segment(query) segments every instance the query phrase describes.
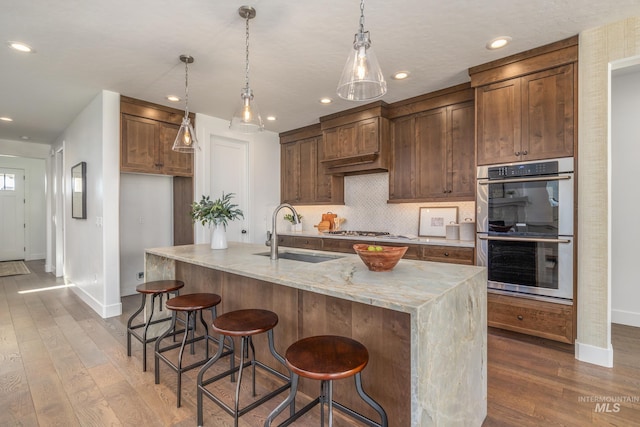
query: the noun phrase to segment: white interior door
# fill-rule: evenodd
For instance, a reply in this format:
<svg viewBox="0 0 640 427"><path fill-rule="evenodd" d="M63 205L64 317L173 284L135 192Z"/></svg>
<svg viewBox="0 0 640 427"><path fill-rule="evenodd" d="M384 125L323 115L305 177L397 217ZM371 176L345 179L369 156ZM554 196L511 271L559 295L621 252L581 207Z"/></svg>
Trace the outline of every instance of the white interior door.
<svg viewBox="0 0 640 427"><path fill-rule="evenodd" d="M235 193L232 203L237 204L244 214L245 219L229 222L227 228L227 237L228 241L249 242L248 220L249 216L248 208L248 144L243 141L214 137L212 141L211 164L211 199L216 200L224 193Z"/></svg>
<svg viewBox="0 0 640 427"><path fill-rule="evenodd" d="M23 260L25 256L25 215L24 208L25 204L24 191L24 180L25 174L23 169L0 168L0 261L13 260Z"/></svg>

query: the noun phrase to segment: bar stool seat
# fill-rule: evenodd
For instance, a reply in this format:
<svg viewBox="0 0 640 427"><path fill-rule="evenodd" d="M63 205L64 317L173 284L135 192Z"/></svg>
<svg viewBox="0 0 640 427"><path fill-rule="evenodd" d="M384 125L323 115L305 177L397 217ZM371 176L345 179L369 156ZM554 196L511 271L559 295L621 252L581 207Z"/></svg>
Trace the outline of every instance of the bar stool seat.
<svg viewBox="0 0 640 427"><path fill-rule="evenodd" d="M240 363L237 368L232 366L231 369L207 379L203 379L206 372L222 355L222 349L218 348L218 353L200 369L197 380L197 418L198 426L203 426L203 399L205 395L216 403L228 413L234 417L234 425L237 427L239 417L254 409L263 403L281 393L290 387L290 377L283 374L255 359L255 349L253 343L252 336L260 334L267 333L270 351L274 358L284 365L286 360L275 350L273 335L273 331L279 320L276 313L261 309L245 309L228 312L218 317L213 321L213 330L220 335L220 342L226 337L239 337L241 342L240 355ZM239 408L239 396L243 370L246 366L251 366L253 375L252 394L256 398L256 366L287 382L281 386L249 404L243 408ZM238 375L233 408L228 405L206 388L206 386L230 375L233 382L236 371ZM251 359L245 362L245 358L249 358L248 351L250 346L252 353ZM291 414L294 410L294 406L292 405Z"/></svg>
<svg viewBox="0 0 640 427"><path fill-rule="evenodd" d="M172 319L168 317L153 320L156 298L159 298L159 308L162 312L163 297L166 293L168 299L172 293L175 297L179 295L179 290L184 287L184 282L177 280L160 280L158 281L152 281L141 284L136 287L136 292L141 293L141 304L137 311L132 314L127 323L127 355L131 357L131 338L132 336L142 343L143 347L143 371L146 371L147 365L147 351L146 344L156 340L158 336L147 338L148 330L150 325L166 322ZM146 300L149 295L151 296L151 309L149 317L143 322L138 324L133 325L134 319L145 309ZM135 331L140 328L144 328L141 336Z"/></svg>
<svg viewBox="0 0 640 427"><path fill-rule="evenodd" d="M324 404L328 405L329 426L333 426L333 406L350 416L370 426L381 427L386 427L388 422L386 413L382 407L363 391L361 380L361 372L367 365L369 358L368 350L360 342L346 337L327 335L304 338L295 342L285 352L285 363L292 373L290 396L273 410L264 423L264 427L268 427L284 408L294 402L300 376L321 381L321 389L320 396L283 422L278 426L288 426L319 403L321 407L321 425L324 426ZM381 422L378 423L333 400L333 381L354 376L357 391L360 397L380 414Z"/></svg>
<svg viewBox="0 0 640 427"><path fill-rule="evenodd" d="M203 317L203 310L209 309L214 320L217 316L216 306L221 302L221 296L211 293L192 293L194 294L181 295L167 300L166 307L173 311L171 325L157 340L155 346L155 383L159 384L160 376L159 361L163 361L177 373L177 407L181 407L181 377L182 373L205 364L209 359L209 341L217 342L221 356L233 354L233 343L225 345L224 339L219 340L209 335L208 327ZM182 366L184 350L187 344L191 344L191 354L195 354L194 343L201 340L205 340L205 357L186 366ZM174 335L181 332L185 332L181 343L175 343L162 348L161 341L170 335ZM175 331L176 312L182 312L186 314L184 331ZM177 364L162 353L180 347ZM196 313L199 313L200 321L203 325L205 330L203 335L195 337L196 327ZM233 366L233 357L230 364ZM188 337L191 332L191 338Z"/></svg>

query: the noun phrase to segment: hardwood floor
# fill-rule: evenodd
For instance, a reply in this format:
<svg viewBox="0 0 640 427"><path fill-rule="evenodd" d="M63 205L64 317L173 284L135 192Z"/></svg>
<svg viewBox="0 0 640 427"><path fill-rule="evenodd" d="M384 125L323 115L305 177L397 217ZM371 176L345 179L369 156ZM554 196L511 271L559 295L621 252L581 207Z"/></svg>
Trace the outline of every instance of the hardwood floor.
<svg viewBox="0 0 640 427"><path fill-rule="evenodd" d="M175 407L176 374L161 363L161 384L154 384L152 350L148 356L148 372L141 372L141 344L133 340L133 357L126 356L126 320L140 302L137 296L123 298L123 316L103 320L76 297L68 287L29 293L17 293L22 291L63 285L63 281L43 272L42 261L27 262L32 274L0 278L0 426L195 426L195 370L183 375L183 407ZM572 353L561 346L522 341L498 331L491 331L489 335L488 415L483 426L574 426L597 425L627 426L640 425L640 329L613 324L614 369L609 369L576 361ZM232 419L212 402L205 400L205 426L225 427L233 425ZM261 426L266 415L285 395L240 418L240 427ZM311 413L295 425L319 425L318 413ZM220 381L219 392L230 397L233 388L225 381ZM259 392L270 385L259 377ZM354 425L341 419L336 425ZM301 396L298 405L308 400ZM242 396L249 393L245 386Z"/></svg>

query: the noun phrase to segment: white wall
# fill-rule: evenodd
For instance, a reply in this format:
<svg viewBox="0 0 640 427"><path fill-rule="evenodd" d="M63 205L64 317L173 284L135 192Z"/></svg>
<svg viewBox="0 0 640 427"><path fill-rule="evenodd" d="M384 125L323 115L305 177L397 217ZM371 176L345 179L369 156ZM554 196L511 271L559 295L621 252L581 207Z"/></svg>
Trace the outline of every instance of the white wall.
<svg viewBox="0 0 640 427"><path fill-rule="evenodd" d="M25 232L25 260L45 259L46 255L46 202L45 191L46 179L45 160L41 158L13 157L8 157L2 156L12 152L16 153L20 150L5 150L3 146L3 141L0 141L0 167L23 169L25 173L25 223L26 227ZM50 149L47 145L46 154ZM30 145L27 143L22 143L22 145Z"/></svg>
<svg viewBox="0 0 640 427"><path fill-rule="evenodd" d="M136 294L136 286L144 282L144 278L138 280L138 272L144 272L144 250L148 248L169 246L173 245L173 180L171 176L122 173L120 177L120 290L121 296Z"/></svg>
<svg viewBox="0 0 640 427"><path fill-rule="evenodd" d="M612 136L611 141L612 163L611 171L612 177L612 234L611 273L612 277L611 292L611 322L640 327L640 280L637 274L638 251L637 246L640 241L640 220L637 215L640 211L640 199L637 186L637 181L634 177L640 155L640 82L640 71L636 65L635 72L613 77L611 89L611 114Z"/></svg>
<svg viewBox="0 0 640 427"><path fill-rule="evenodd" d="M104 318L121 314L119 271L119 94L102 90L74 120L58 139L54 145L54 150L64 145L65 177L69 178L71 166L83 161L87 163L87 219L71 219L71 195L65 194L65 210L64 226L65 254L64 269L66 282L75 285L73 289L84 301Z"/></svg>
<svg viewBox="0 0 640 427"><path fill-rule="evenodd" d="M247 141L249 145L249 186L248 207L244 217L248 219L248 242L263 243L266 238L267 224L270 220L274 208L279 204L280 196L280 150L279 137L277 133L266 131L255 134L245 134L229 131L229 121L201 114L196 114L196 133L202 149L196 152L195 159L195 166L194 199L199 201L202 195L211 195L210 183L212 174L210 169L211 159L211 140L217 136L242 141ZM210 242L210 231L199 224L195 225L195 243Z"/></svg>

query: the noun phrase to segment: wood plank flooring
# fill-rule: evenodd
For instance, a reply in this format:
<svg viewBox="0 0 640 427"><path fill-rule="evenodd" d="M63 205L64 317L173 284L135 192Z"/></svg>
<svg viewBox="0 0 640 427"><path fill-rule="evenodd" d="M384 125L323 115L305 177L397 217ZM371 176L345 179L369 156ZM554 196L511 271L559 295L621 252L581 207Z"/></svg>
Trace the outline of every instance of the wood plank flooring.
<svg viewBox="0 0 640 427"><path fill-rule="evenodd" d="M29 293L17 292L63 285L63 281L43 272L42 261L27 262L31 275L0 277L0 426L196 426L195 391L196 370L183 374L183 406L176 409L176 374L161 363L161 384L154 384L152 350L148 356L148 372L141 372L141 344L133 339L133 357L126 356L126 320L140 302L137 296L123 298L123 316L103 320L76 297L68 287ZM574 426L597 425L626 426L640 425L640 329L613 324L614 369L609 369L576 361L571 350L545 342L528 342L498 331L491 331L489 335L488 415L483 426ZM205 426L232 427L233 419L205 398ZM283 398L285 394L240 418L240 427L261 426L267 413ZM294 425L319 426L317 409ZM232 396L233 388L226 380L213 385L221 395ZM271 382L258 375L258 393L271 387ZM358 425L340 417L336 425ZM243 386L243 399L248 399L249 390ZM298 401L299 407L309 400L303 396Z"/></svg>

